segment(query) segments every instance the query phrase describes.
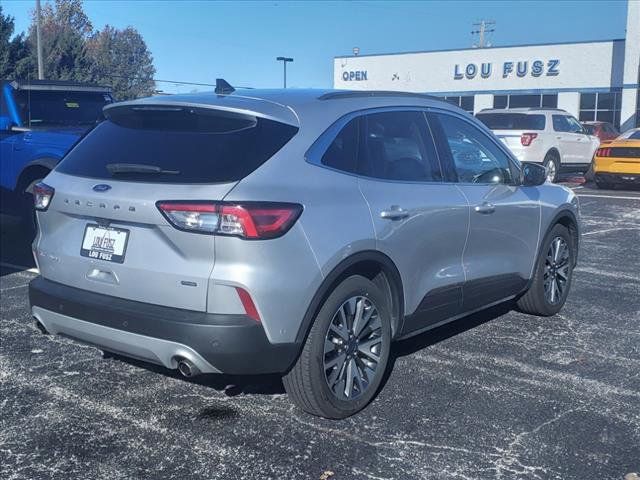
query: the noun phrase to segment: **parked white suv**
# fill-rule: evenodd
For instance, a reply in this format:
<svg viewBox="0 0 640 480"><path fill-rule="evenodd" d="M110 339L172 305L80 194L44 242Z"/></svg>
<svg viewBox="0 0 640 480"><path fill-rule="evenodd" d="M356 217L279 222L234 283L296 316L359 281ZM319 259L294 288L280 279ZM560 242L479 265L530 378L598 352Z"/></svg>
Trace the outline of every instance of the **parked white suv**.
<svg viewBox="0 0 640 480"><path fill-rule="evenodd" d="M500 109L485 109L475 116L496 134L520 161L543 163L547 169L548 181L555 182L560 171L587 170L600 143L596 136L589 135L582 125L569 113L561 109L537 108L517 108L508 110Z"/></svg>

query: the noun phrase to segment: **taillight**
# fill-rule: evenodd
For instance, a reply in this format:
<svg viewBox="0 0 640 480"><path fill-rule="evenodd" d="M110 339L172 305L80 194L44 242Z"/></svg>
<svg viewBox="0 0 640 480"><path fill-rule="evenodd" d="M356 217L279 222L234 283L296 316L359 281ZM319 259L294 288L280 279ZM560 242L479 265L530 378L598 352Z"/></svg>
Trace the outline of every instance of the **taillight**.
<svg viewBox="0 0 640 480"><path fill-rule="evenodd" d="M610 157L611 155L611 149L610 147L608 148L598 148L597 153L596 151L596 156L601 157Z"/></svg>
<svg viewBox="0 0 640 480"><path fill-rule="evenodd" d="M42 211L46 211L48 208L55 192L54 188L49 186L42 182L39 182L34 186L33 191L34 206L36 210Z"/></svg>
<svg viewBox="0 0 640 480"><path fill-rule="evenodd" d="M276 238L285 234L295 222L303 210L301 205L288 203L256 202L248 202L232 203L224 202L162 201L157 203L158 208L172 225L180 230L219 235L236 236L247 239L265 239Z"/></svg>
<svg viewBox="0 0 640 480"><path fill-rule="evenodd" d="M537 138L538 134L536 133L523 133L521 136L521 142L522 146L529 146L535 138Z"/></svg>

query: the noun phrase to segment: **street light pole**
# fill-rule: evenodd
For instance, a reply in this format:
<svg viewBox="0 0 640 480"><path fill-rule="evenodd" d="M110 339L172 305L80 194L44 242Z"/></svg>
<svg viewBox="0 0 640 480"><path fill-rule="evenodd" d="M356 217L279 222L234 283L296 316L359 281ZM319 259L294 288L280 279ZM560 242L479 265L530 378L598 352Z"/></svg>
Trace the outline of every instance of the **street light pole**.
<svg viewBox="0 0 640 480"><path fill-rule="evenodd" d="M287 70L287 63L289 62L293 62L294 58L284 57L281 56L276 58L277 61L281 61L283 62L284 72L284 88L287 88L287 78L286 74Z"/></svg>
<svg viewBox="0 0 640 480"><path fill-rule="evenodd" d="M38 78L40 80L44 79L44 74L42 53L41 30L41 9L40 0L36 0L36 36L37 56Z"/></svg>

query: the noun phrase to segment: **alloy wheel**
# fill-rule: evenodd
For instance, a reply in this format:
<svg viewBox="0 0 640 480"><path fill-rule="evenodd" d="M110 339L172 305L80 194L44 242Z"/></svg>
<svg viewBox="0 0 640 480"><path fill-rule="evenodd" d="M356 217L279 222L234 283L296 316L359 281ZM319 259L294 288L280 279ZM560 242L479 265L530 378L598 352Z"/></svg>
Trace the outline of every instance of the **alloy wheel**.
<svg viewBox="0 0 640 480"><path fill-rule="evenodd" d="M556 176L556 164L555 162L552 158L547 164L546 166L547 170L547 178L546 176L547 181L552 182L553 182Z"/></svg>
<svg viewBox="0 0 640 480"><path fill-rule="evenodd" d="M354 296L345 301L338 309L334 315L326 333L324 345L323 365L327 384L334 395L340 400L352 400L362 395L372 383L378 371L383 344L382 331L382 325L378 310L373 302L369 298L362 296Z"/></svg>
<svg viewBox="0 0 640 480"><path fill-rule="evenodd" d="M568 285L571 273L570 268L570 252L569 247L564 238L557 236L552 241L549 247L545 261L544 274L543 281L545 298L549 304L553 305L560 302Z"/></svg>

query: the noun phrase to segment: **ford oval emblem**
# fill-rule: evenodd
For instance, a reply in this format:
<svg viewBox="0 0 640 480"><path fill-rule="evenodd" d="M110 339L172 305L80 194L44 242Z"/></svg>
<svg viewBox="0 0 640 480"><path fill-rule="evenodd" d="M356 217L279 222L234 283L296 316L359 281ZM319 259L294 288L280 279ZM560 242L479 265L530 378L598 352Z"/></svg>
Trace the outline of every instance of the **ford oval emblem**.
<svg viewBox="0 0 640 480"><path fill-rule="evenodd" d="M98 184L94 186L93 185L93 190L97 192L105 192L111 189L111 186L106 184Z"/></svg>

